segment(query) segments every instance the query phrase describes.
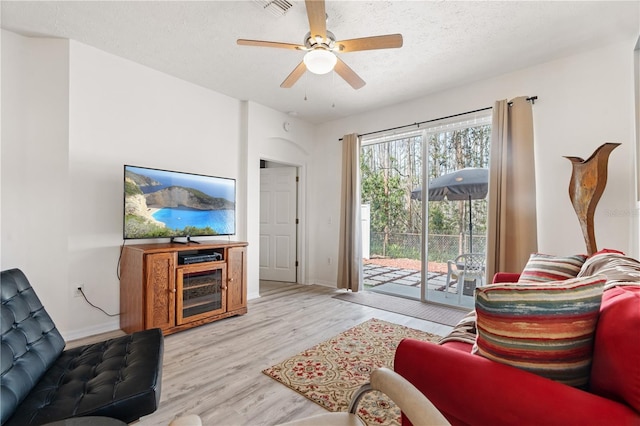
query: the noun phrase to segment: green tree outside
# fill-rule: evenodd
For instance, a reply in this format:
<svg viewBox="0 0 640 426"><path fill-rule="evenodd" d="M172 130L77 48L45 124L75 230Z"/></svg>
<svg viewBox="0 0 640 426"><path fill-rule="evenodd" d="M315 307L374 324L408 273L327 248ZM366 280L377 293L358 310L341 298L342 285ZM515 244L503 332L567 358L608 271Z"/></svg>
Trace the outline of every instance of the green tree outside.
<svg viewBox="0 0 640 426"><path fill-rule="evenodd" d="M361 151L361 202L371 204L371 254L386 257L419 259L421 251L419 238L423 222L421 211L421 201L411 199L411 191L421 186L423 137L419 134L362 146ZM477 125L445 131L429 133L427 137L428 180L467 167L477 167L488 168L491 129L491 125ZM442 236L457 240L458 251L465 252L468 236L468 201L435 201L428 204L428 234ZM471 204L474 235L479 236L486 232L487 200L473 200ZM454 255L452 247L444 248L432 247L430 240L429 260L442 261ZM474 249L477 242L474 237Z"/></svg>

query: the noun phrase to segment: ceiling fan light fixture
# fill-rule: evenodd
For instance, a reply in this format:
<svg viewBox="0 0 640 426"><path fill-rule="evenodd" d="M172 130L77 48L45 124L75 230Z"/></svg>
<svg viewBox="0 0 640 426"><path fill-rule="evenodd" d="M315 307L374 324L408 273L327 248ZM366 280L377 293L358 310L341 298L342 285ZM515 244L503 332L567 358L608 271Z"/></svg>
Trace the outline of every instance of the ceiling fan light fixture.
<svg viewBox="0 0 640 426"><path fill-rule="evenodd" d="M330 51L323 49L315 49L306 53L303 59L304 64L309 71L315 74L325 74L333 70L337 62L337 58L335 54Z"/></svg>

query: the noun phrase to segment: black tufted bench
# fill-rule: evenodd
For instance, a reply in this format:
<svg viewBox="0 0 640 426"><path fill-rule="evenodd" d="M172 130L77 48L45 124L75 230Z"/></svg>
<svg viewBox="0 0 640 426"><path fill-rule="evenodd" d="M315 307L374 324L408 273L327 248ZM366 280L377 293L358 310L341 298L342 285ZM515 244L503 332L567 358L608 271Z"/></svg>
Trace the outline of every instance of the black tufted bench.
<svg viewBox="0 0 640 426"><path fill-rule="evenodd" d="M39 425L72 417L87 416L102 416L115 418L127 423L134 421L156 410L159 404L163 347L163 336L159 329L146 330L117 338L64 351L65 343L22 271L13 269L1 272L0 281L1 311L0 386L0 418L2 425L12 426Z"/></svg>

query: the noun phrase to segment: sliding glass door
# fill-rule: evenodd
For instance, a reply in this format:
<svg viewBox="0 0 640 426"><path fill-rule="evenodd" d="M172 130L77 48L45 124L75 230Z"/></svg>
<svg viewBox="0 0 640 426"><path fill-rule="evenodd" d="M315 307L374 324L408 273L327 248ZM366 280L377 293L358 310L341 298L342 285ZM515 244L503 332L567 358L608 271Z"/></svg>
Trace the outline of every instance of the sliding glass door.
<svg viewBox="0 0 640 426"><path fill-rule="evenodd" d="M412 191L419 186L422 178L423 138L419 131L385 138L370 140L361 147L361 194L363 205L363 224L367 227L363 231L363 268L365 289L376 292L416 299L420 299L422 244L422 216L420 203L412 199Z"/></svg>
<svg viewBox="0 0 640 426"><path fill-rule="evenodd" d="M425 282L423 300L469 308L473 308L475 287L484 284L485 261L489 153L491 132L490 116L470 117L431 127L425 133L425 173L428 178L422 196L427 202L423 203L424 215L427 219L424 232L425 248Z"/></svg>
<svg viewBox="0 0 640 426"><path fill-rule="evenodd" d="M454 121L434 123L431 127L403 133L364 139L361 154L361 193L363 205L363 266L365 290L386 294L458 306L472 307L474 287L482 284L479 278L484 268L484 255L486 242L486 182L477 182L466 188L450 188L441 185L443 179L451 178L454 185L468 184L472 178L465 172L480 174L480 180L487 181L490 132L490 118L485 111L484 116L459 117ZM467 257L475 262L474 268L464 266ZM458 197L451 196L451 191L463 191ZM465 173L461 178L452 174L461 172Z"/></svg>

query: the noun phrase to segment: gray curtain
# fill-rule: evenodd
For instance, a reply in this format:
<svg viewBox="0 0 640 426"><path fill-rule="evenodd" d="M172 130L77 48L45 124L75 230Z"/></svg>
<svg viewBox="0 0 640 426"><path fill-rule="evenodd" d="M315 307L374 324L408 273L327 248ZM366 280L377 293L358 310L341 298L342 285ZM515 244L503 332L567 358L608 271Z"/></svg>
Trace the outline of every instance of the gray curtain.
<svg viewBox="0 0 640 426"><path fill-rule="evenodd" d="M493 111L492 134L490 158L487 258L487 282L491 282L495 272L521 272L529 258L530 254L537 251L537 226L535 172L532 107L525 97L519 97L510 102L503 100L496 102Z"/></svg>
<svg viewBox="0 0 640 426"><path fill-rule="evenodd" d="M343 137L342 157L341 206L338 263L337 287L350 290L356 292L362 289L362 266L361 227L360 174L359 166L360 160L360 139L357 134L350 134Z"/></svg>

